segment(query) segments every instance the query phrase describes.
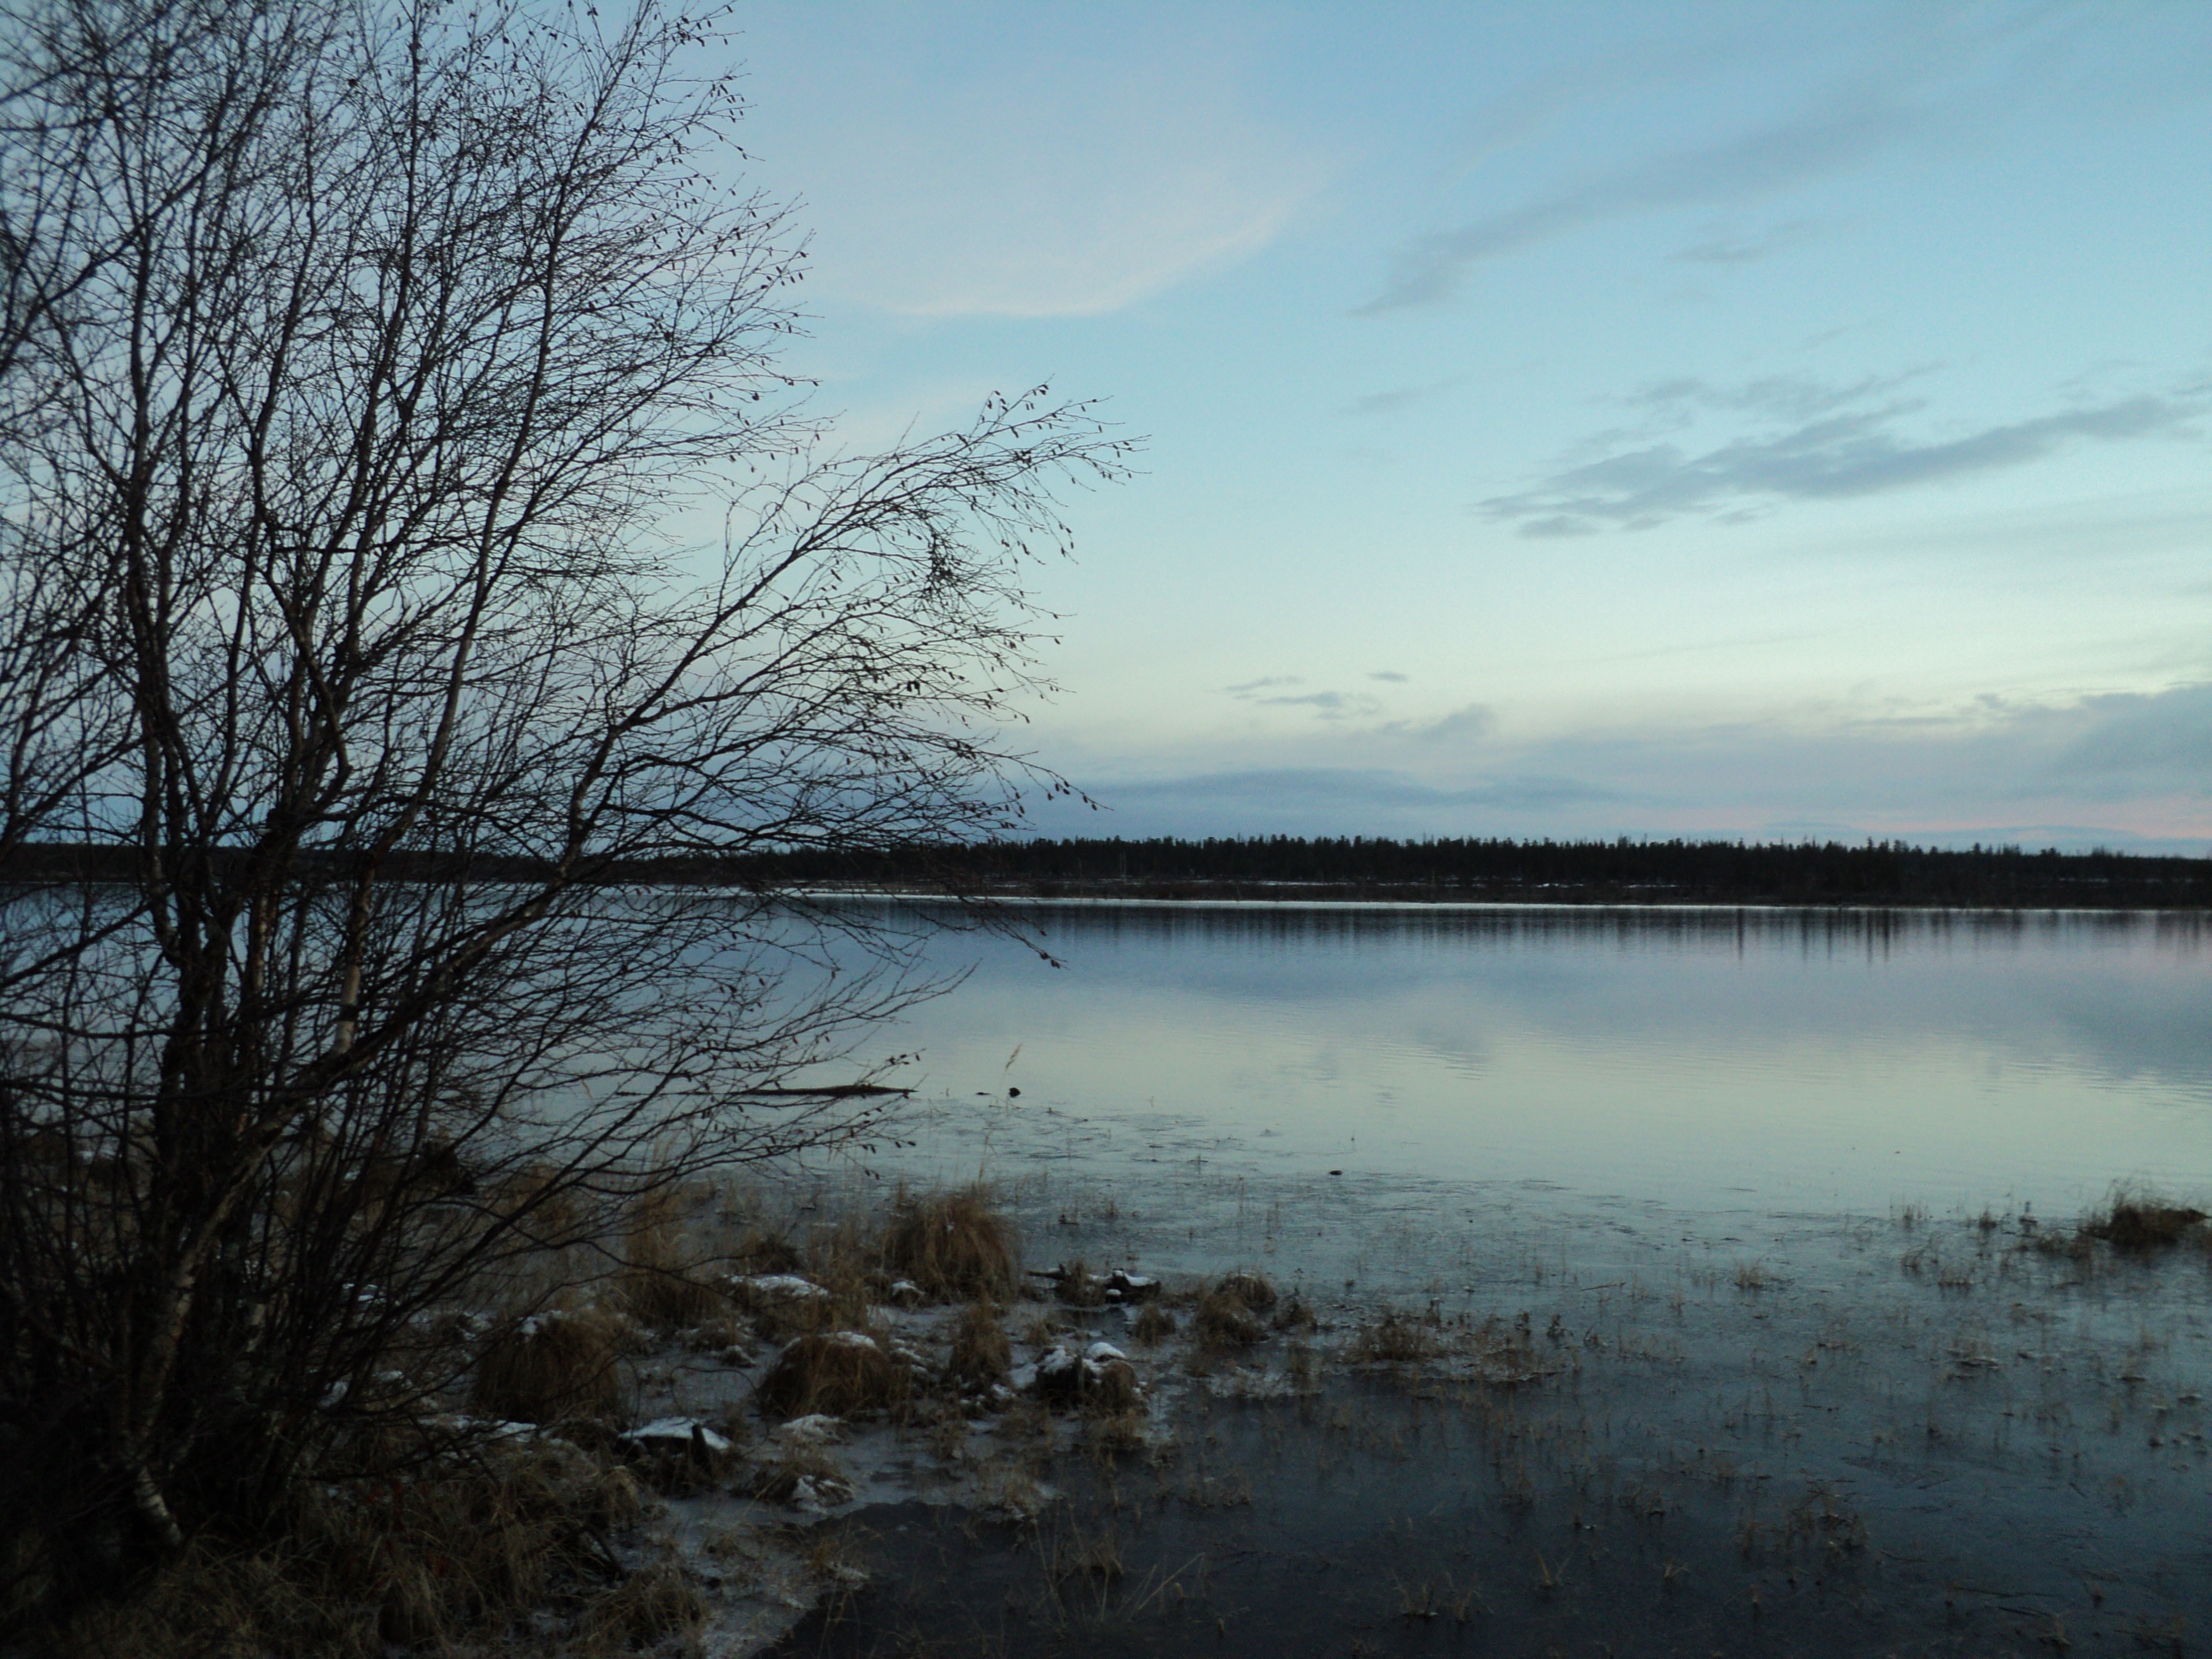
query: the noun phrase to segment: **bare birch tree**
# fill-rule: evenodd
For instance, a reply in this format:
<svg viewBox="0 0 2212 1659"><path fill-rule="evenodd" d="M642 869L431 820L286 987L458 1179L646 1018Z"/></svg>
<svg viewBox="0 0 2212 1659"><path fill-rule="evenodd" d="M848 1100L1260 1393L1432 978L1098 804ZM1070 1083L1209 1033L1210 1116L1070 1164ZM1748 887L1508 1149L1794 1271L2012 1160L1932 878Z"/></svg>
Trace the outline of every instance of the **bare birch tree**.
<svg viewBox="0 0 2212 1659"><path fill-rule="evenodd" d="M545 1237L640 1176L763 1157L866 1127L854 1104L774 1092L917 991L896 945L801 896L742 885L640 884L637 875L771 849L969 838L1007 828L1034 774L998 737L1013 699L1037 688L1024 568L1065 548L1054 490L1120 471L1124 453L1083 407L994 398L971 426L879 455L821 460L780 362L801 251L771 201L729 188L732 83L683 73L722 45L713 27L647 5L619 25L569 9L220 4L214 0L16 0L0 22L0 1571L44 1574L66 1598L175 1548L198 1529L262 1525L302 1471L323 1468L407 1322L501 1252ZM680 531L703 521L724 529L703 554Z"/></svg>

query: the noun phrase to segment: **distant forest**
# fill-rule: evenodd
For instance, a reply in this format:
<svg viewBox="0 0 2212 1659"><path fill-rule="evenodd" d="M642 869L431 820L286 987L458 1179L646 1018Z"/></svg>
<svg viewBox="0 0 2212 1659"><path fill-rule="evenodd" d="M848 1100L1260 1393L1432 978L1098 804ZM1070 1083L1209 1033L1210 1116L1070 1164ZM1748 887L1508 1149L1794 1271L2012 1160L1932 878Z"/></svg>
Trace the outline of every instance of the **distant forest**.
<svg viewBox="0 0 2212 1659"><path fill-rule="evenodd" d="M935 882L1046 896L1314 898L1612 903L1701 902L1826 905L2154 908L2212 907L2212 858L2023 851L2014 846L1942 851L1898 842L1754 844L1723 841L1553 842L1445 838L1416 840L1276 837L1003 842L969 848L924 848L863 858L796 853L760 861L759 872L788 880L894 885Z"/></svg>
<svg viewBox="0 0 2212 1659"><path fill-rule="evenodd" d="M1676 903L2029 908L2212 908L2212 858L2023 851L2013 846L1942 851L1893 842L1757 844L1723 841L1554 842L1443 838L1417 840L1276 837L1037 840L966 846L916 845L888 851L803 850L606 866L588 873L595 881L676 884L947 889L1003 896L1383 900L1641 904ZM129 880L136 858L127 848L21 847L0 866L0 881ZM542 867L526 857L396 854L384 870L398 881L447 875L461 866L487 880L531 879Z"/></svg>

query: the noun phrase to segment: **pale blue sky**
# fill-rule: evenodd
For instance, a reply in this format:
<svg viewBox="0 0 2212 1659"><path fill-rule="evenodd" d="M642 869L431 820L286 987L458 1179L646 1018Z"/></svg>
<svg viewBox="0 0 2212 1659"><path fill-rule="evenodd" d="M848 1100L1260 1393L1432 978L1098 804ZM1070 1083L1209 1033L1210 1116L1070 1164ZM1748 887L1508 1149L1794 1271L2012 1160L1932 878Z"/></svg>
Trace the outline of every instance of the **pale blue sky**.
<svg viewBox="0 0 2212 1659"><path fill-rule="evenodd" d="M1135 483L1071 503L1080 562L1040 573L1039 599L1067 619L1049 662L1066 694L1036 712L1032 746L1114 811L1046 823L1096 833L1805 834L2212 845L2212 5L2102 4L826 5L747 3L741 11L754 182L805 202L813 334L792 356L856 443L960 419L986 393L1048 380L1150 441Z"/></svg>

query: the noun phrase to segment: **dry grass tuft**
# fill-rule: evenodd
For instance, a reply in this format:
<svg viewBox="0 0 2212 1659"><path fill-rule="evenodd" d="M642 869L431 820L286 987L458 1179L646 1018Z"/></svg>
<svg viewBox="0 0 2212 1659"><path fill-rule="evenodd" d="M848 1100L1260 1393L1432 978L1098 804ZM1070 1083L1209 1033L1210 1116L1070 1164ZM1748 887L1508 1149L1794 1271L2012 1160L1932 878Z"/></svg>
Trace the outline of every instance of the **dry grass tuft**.
<svg viewBox="0 0 2212 1659"><path fill-rule="evenodd" d="M1093 1415L1113 1418L1133 1413L1142 1405L1142 1388L1134 1369L1125 1361L1110 1359L1089 1376L1084 1398L1085 1410Z"/></svg>
<svg viewBox="0 0 2212 1659"><path fill-rule="evenodd" d="M1285 1300L1278 1309L1270 1322L1276 1332L1313 1331L1318 1328L1318 1319L1312 1308L1300 1297L1294 1295Z"/></svg>
<svg viewBox="0 0 2212 1659"><path fill-rule="evenodd" d="M1079 1259L1061 1266L1054 1287L1055 1298L1069 1307L1092 1308L1103 1306L1107 1301L1104 1282L1089 1271L1085 1261Z"/></svg>
<svg viewBox="0 0 2212 1659"><path fill-rule="evenodd" d="M1200 1300L1194 1314L1194 1326L1202 1342L1215 1347L1248 1347L1263 1340L1267 1334L1264 1323L1241 1297L1217 1287Z"/></svg>
<svg viewBox="0 0 2212 1659"><path fill-rule="evenodd" d="M2051 1257L2061 1257L2078 1262L2087 1260L2094 1253L2094 1241L2085 1230L2069 1231L2059 1229L2042 1229L2031 1235L2030 1247L2038 1254Z"/></svg>
<svg viewBox="0 0 2212 1659"><path fill-rule="evenodd" d="M1036 1348L1048 1348L1072 1332L1073 1328L1051 1313L1048 1312L1037 1316L1030 1321L1020 1340Z"/></svg>
<svg viewBox="0 0 2212 1659"><path fill-rule="evenodd" d="M1279 1298L1275 1287L1263 1276L1249 1271L1227 1274L1199 1299L1194 1319L1201 1344L1214 1350L1249 1346L1265 1339L1268 1331L1261 1316L1276 1307Z"/></svg>
<svg viewBox="0 0 2212 1659"><path fill-rule="evenodd" d="M1151 1445L1146 1413L1140 1409L1134 1408L1116 1412L1093 1412L1086 1414L1083 1426L1081 1444L1093 1456L1109 1459L1149 1449Z"/></svg>
<svg viewBox="0 0 2212 1659"><path fill-rule="evenodd" d="M595 1218L586 1213L578 1194L559 1170L550 1165L532 1164L508 1178L491 1197L490 1207L540 1249L557 1252L593 1238L599 1233Z"/></svg>
<svg viewBox="0 0 2212 1659"><path fill-rule="evenodd" d="M1266 1313L1275 1307L1279 1299L1277 1290L1269 1280L1257 1273L1244 1271L1230 1273L1217 1283L1214 1293L1234 1300L1253 1313Z"/></svg>
<svg viewBox="0 0 2212 1659"><path fill-rule="evenodd" d="M1398 1364L1419 1363L1436 1358L1441 1349L1436 1333L1426 1322L1387 1310L1380 1320L1363 1327L1353 1340L1352 1352L1358 1359L1370 1363Z"/></svg>
<svg viewBox="0 0 2212 1659"><path fill-rule="evenodd" d="M757 1468L749 1486L751 1495L764 1501L783 1504L811 1504L826 1509L847 1501L852 1495L851 1485L836 1462L819 1448L804 1446L782 1447L773 1460Z"/></svg>
<svg viewBox="0 0 2212 1659"><path fill-rule="evenodd" d="M674 1638L687 1649L696 1643L709 1611L703 1595L675 1559L667 1557L633 1571L611 1591L592 1601L581 1620L581 1634L586 1650L609 1653L653 1648Z"/></svg>
<svg viewBox="0 0 2212 1659"><path fill-rule="evenodd" d="M471 1408L484 1415L506 1420L545 1425L576 1419L605 1419L618 1413L622 1405L618 1334L611 1322L597 1315L551 1311L509 1321L493 1330L480 1355L471 1395Z"/></svg>
<svg viewBox="0 0 2212 1659"><path fill-rule="evenodd" d="M911 1395L912 1374L872 1337L852 1330L798 1336L788 1344L757 1388L756 1399L764 1410L788 1418L822 1413L845 1418L904 1407Z"/></svg>
<svg viewBox="0 0 2212 1659"><path fill-rule="evenodd" d="M952 1193L915 1198L902 1195L882 1247L884 1267L916 1284L926 1294L940 1300L1012 1300L1018 1287L1018 1239L1012 1224L993 1207L983 1188L975 1187Z"/></svg>
<svg viewBox="0 0 2212 1659"><path fill-rule="evenodd" d="M651 1331L668 1333L726 1323L732 1311L732 1303L719 1291L675 1270L634 1267L625 1271L617 1280L613 1298L619 1308Z"/></svg>
<svg viewBox="0 0 2212 1659"><path fill-rule="evenodd" d="M1154 1346L1176 1334L1177 1324L1174 1316L1157 1302L1144 1304L1131 1327L1132 1335L1136 1341L1146 1346Z"/></svg>
<svg viewBox="0 0 2212 1659"><path fill-rule="evenodd" d="M2172 1248L2207 1219L2204 1210L2173 1204L2153 1195L2135 1194L2117 1189L2104 1211L2084 1218L2081 1231L2125 1252L2142 1252Z"/></svg>
<svg viewBox="0 0 2212 1659"><path fill-rule="evenodd" d="M621 1265L610 1298L613 1305L651 1331L665 1334L726 1319L732 1310L726 1297L691 1275L692 1262L685 1241L685 1215L699 1199L672 1182L661 1182L632 1197L625 1214Z"/></svg>
<svg viewBox="0 0 2212 1659"><path fill-rule="evenodd" d="M609 1545L644 1515L638 1488L627 1474L554 1441L520 1449L493 1447L475 1461L439 1463L412 1480L307 1486L280 1540L252 1549L203 1538L129 1601L83 1616L45 1644L56 1652L149 1659L200 1659L200 1656L312 1655L331 1659L383 1659L392 1646L448 1653L484 1650L520 1627L538 1632L532 1650L600 1655L696 1631L705 1602L672 1562L628 1574Z"/></svg>
<svg viewBox="0 0 2212 1659"><path fill-rule="evenodd" d="M728 1255L732 1269L745 1275L782 1275L804 1273L805 1267L804 1255L784 1237L753 1227L748 1229Z"/></svg>
<svg viewBox="0 0 2212 1659"><path fill-rule="evenodd" d="M1012 1368L1012 1346L995 1304L983 1301L964 1309L956 1320L951 1331L950 1356L944 1373L947 1381L965 1391L981 1392L1005 1382Z"/></svg>

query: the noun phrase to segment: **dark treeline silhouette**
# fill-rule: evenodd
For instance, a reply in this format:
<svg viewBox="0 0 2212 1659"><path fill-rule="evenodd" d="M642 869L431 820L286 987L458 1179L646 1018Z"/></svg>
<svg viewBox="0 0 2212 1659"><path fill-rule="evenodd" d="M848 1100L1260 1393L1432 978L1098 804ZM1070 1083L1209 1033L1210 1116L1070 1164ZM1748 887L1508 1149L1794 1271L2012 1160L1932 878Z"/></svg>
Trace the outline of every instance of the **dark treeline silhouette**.
<svg viewBox="0 0 2212 1659"><path fill-rule="evenodd" d="M1292 898L1573 902L2132 908L2212 908L2212 859L2094 851L2080 854L1990 846L1957 850L1915 847L1901 842L1768 843L1685 840L1588 842L1276 837L1037 840L964 846L924 843L862 854L818 850L609 862L585 873L593 882L695 885L943 888L1006 896L1173 898ZM130 880L136 866L129 849L29 846L6 860L0 879L55 882ZM538 860L511 855L398 854L387 872L396 879L531 880L543 874Z"/></svg>
<svg viewBox="0 0 2212 1659"><path fill-rule="evenodd" d="M1723 841L1578 841L1273 837L1038 840L965 848L926 848L861 861L809 854L773 860L786 878L885 884L951 880L1047 896L1395 898L1420 900L2037 907L2196 908L2212 905L2212 859L2095 852L2073 854L2001 846L1950 851L1891 842L1757 844Z"/></svg>

